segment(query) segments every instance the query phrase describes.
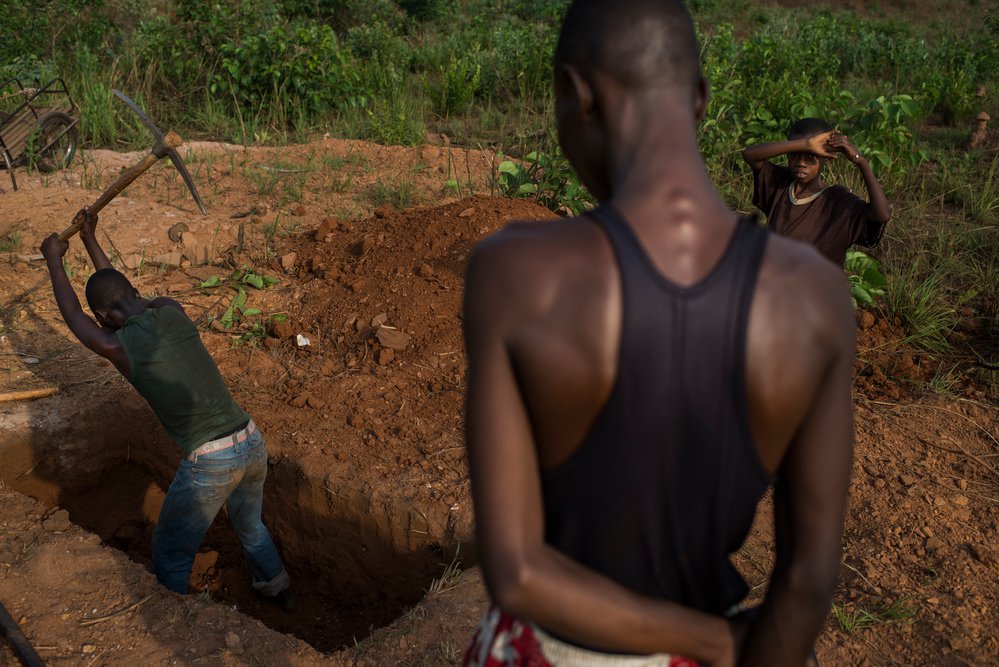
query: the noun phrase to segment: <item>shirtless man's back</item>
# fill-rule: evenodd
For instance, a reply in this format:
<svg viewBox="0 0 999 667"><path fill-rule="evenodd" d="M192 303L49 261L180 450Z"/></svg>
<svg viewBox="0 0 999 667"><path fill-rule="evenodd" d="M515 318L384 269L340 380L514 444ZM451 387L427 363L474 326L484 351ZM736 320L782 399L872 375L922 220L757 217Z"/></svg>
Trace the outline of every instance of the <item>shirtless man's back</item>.
<svg viewBox="0 0 999 667"><path fill-rule="evenodd" d="M559 42L555 65L556 110L562 147L585 183L603 205L597 215L550 223L512 225L483 243L473 258L467 280L465 322L470 368L466 429L483 571L493 600L505 613L576 645L619 654L681 654L707 664L803 665L825 617L838 571L852 447L851 375L854 353L854 318L842 272L805 245L771 235L765 239L745 322L744 369L734 368L729 383L743 395L750 437L761 468L775 477L777 563L765 603L753 623L729 623L716 611L641 594L605 573L586 567L546 541L544 476L569 461L592 432L618 382L625 306L620 262L606 225L627 227L654 273L679 291L701 285L723 262L742 222L722 204L708 177L696 143L695 128L707 104L707 87L699 72L693 28L681 3L641 0L610 3L582 0L571 8ZM682 331L698 331L694 321Z"/></svg>

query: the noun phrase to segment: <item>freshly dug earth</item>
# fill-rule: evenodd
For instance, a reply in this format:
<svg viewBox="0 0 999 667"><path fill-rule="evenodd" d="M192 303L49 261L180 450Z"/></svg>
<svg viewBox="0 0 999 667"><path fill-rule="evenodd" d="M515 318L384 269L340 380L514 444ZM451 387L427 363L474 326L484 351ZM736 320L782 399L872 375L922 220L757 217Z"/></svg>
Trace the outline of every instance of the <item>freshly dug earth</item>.
<svg viewBox="0 0 999 667"><path fill-rule="evenodd" d="M303 609L289 616L255 599L237 543L223 518L210 531L191 580L201 595L184 598L163 592L148 572L150 532L178 456L144 404L114 370L76 343L57 314L44 267L20 257L33 252L27 247L0 264L0 391L56 384L62 393L41 401L0 404L0 477L5 487L32 495L40 504L6 489L0 502L0 599L55 664L186 664L199 660L227 664L456 664L486 602L477 572L455 573L475 563L470 497L462 443L462 396L466 370L461 335L462 272L474 242L511 220L548 218L549 212L525 201L434 193L447 174L441 149L391 149L327 141L283 151L281 164L325 164L296 182L282 181L265 195L260 179L278 159L269 149L202 146L199 161L213 182L208 221L192 213L175 183L173 196L138 183L102 222L122 258L143 253L149 258L185 248L167 237L168 227L182 221L197 238L215 238L214 254L223 264L128 270L144 294L170 293L194 316L234 395L261 426L271 454L264 515L298 584ZM857 452L840 587L817 651L825 664L987 664L999 653L995 499L999 490L996 397L977 386L961 387L961 400L922 396L915 392L940 363L906 348L896 324L866 312L860 319L856 388ZM13 222L0 220L0 237L13 226L35 242L94 196L79 166L53 186L23 175L24 190L0 197L15 213ZM772 551L769 505L762 504L757 530L736 559L761 598ZM420 164L417 197L444 205L398 211L371 197L378 179L402 178ZM280 278L278 286L249 292L244 307L263 310L228 329L219 320L232 302L242 268ZM488 186L485 155L471 155L468 180L481 192ZM87 276L75 242L69 261L79 293ZM79 622L126 609L153 593L141 606L85 627ZM83 164L114 172L99 154ZM285 202L288 185L301 188L301 198ZM275 633L244 614L308 642ZM214 275L221 278L217 287L195 287ZM225 155L239 155L243 167L231 167Z"/></svg>

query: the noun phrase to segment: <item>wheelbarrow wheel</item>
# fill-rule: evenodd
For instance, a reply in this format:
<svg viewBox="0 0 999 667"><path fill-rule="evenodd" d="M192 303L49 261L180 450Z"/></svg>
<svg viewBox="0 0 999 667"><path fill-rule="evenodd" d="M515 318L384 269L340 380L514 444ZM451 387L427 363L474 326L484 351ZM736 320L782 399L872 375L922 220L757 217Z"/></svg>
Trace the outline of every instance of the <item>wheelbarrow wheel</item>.
<svg viewBox="0 0 999 667"><path fill-rule="evenodd" d="M67 114L60 112L51 112L43 117L35 142L41 151L35 165L38 170L45 173L50 173L65 168L71 163L76 151L78 139L78 134L73 119Z"/></svg>

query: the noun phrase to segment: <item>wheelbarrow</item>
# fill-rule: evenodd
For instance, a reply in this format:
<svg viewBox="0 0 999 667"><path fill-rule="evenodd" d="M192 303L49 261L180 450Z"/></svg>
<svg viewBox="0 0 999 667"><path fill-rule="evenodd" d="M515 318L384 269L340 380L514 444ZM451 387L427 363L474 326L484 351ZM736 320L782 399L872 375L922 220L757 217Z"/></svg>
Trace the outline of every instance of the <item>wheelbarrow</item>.
<svg viewBox="0 0 999 667"><path fill-rule="evenodd" d="M75 155L78 139L77 124L79 120L79 110L72 98L64 81L60 78L55 78L41 88L24 87L17 78L11 78L0 85L0 153L4 167L10 175L13 188L18 190L14 170L22 166L48 173L67 167Z"/></svg>

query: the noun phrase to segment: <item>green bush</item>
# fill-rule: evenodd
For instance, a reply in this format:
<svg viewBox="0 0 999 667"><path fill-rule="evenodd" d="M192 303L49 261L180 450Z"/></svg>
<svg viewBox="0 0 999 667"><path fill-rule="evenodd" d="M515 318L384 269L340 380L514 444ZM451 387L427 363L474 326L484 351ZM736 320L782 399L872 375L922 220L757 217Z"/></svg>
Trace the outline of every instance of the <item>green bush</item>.
<svg viewBox="0 0 999 667"><path fill-rule="evenodd" d="M458 13L459 7L457 0L396 0L397 4L412 18L421 21L441 20L449 16Z"/></svg>
<svg viewBox="0 0 999 667"><path fill-rule="evenodd" d="M0 14L0 62L11 77L15 74L27 79L23 71L15 71L8 65L16 59L21 59L24 64L67 56L77 49L84 48L95 52L102 51L117 37L117 29L103 12L105 0L4 0Z"/></svg>
<svg viewBox="0 0 999 667"><path fill-rule="evenodd" d="M261 34L248 37L239 44L228 43L221 46L221 71L212 79L211 90L215 93L225 92L228 86L242 107L252 109L268 101L277 101L288 98L297 102L310 115L330 108L360 106L365 103L350 55L339 49L335 33L330 27L311 22L297 25L276 25Z"/></svg>
<svg viewBox="0 0 999 667"><path fill-rule="evenodd" d="M441 66L435 83L431 85L429 93L435 104L438 112L443 115L467 112L475 99L475 95L479 88L481 77L481 67L475 60L475 54L469 54L458 57L452 56L445 65Z"/></svg>
<svg viewBox="0 0 999 667"><path fill-rule="evenodd" d="M372 101L368 114L366 138L385 145L415 146L423 143L426 130L423 120L422 110L408 97L399 94L391 97L376 99Z"/></svg>

